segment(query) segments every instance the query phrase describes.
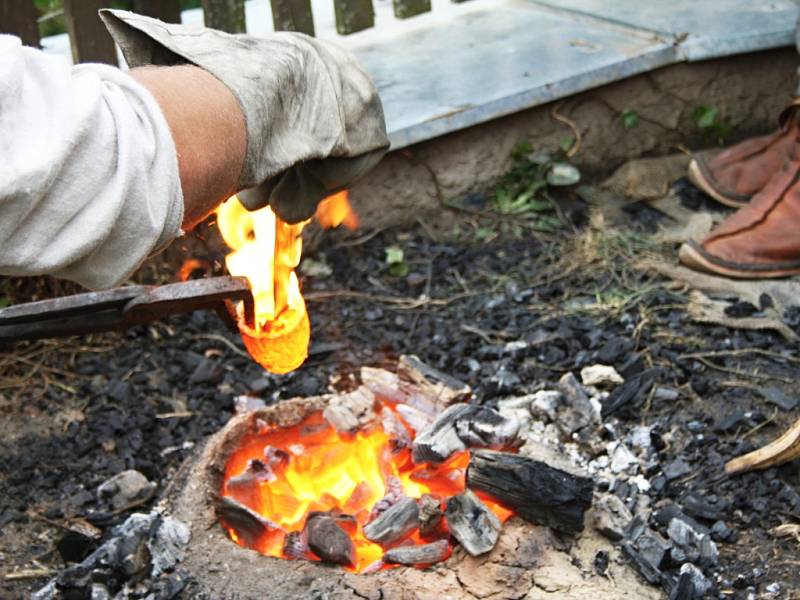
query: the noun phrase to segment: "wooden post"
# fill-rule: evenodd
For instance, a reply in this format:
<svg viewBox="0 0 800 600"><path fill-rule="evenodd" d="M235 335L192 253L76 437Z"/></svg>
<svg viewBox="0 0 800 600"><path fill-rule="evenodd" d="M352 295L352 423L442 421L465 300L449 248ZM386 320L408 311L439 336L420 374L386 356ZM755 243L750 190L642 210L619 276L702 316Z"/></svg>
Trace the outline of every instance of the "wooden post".
<svg viewBox="0 0 800 600"><path fill-rule="evenodd" d="M374 11L371 0L334 0L334 5L337 31L339 34L346 35L369 28L374 27Z"/></svg>
<svg viewBox="0 0 800 600"><path fill-rule="evenodd" d="M140 14L156 18L169 23L181 23L181 11L180 0L133 0L133 10Z"/></svg>
<svg viewBox="0 0 800 600"><path fill-rule="evenodd" d="M204 21L206 26L212 28L224 31L230 33L242 33L246 32L245 14L244 7L244 0L202 0L202 4L204 13Z"/></svg>
<svg viewBox="0 0 800 600"><path fill-rule="evenodd" d="M39 47L40 39L36 11L33 0L0 0L0 33L7 33L15 35L19 37L24 45Z"/></svg>
<svg viewBox="0 0 800 600"><path fill-rule="evenodd" d="M407 18L431 11L431 0L393 0L393 7L395 17L403 19Z"/></svg>
<svg viewBox="0 0 800 600"><path fill-rule="evenodd" d="M70 40L74 62L98 62L117 65L117 59L116 48L113 40L98 16L99 9L110 6L110 0L64 0L64 14Z"/></svg>
<svg viewBox="0 0 800 600"><path fill-rule="evenodd" d="M272 16L275 31L290 31L301 32L313 36L315 35L313 19L310 0L271 0Z"/></svg>

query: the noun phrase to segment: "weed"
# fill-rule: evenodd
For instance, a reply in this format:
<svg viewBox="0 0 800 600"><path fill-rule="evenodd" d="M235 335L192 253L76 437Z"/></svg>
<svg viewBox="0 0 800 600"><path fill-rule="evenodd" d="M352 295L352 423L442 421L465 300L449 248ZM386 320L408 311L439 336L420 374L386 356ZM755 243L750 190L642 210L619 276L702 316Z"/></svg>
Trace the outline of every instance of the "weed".
<svg viewBox="0 0 800 600"><path fill-rule="evenodd" d="M731 127L721 119L718 108L713 106L702 105L695 108L692 114L692 118L702 133L714 138L721 144L730 133Z"/></svg>
<svg viewBox="0 0 800 600"><path fill-rule="evenodd" d="M621 119L624 129L631 129L637 125L639 121L639 115L635 110L631 109L627 109L621 113Z"/></svg>

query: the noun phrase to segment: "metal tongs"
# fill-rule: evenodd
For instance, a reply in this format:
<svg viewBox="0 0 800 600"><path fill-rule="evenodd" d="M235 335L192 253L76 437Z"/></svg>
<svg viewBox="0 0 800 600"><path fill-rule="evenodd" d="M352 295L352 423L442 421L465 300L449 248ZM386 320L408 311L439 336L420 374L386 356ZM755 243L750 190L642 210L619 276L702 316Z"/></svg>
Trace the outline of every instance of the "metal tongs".
<svg viewBox="0 0 800 600"><path fill-rule="evenodd" d="M242 301L245 321L251 325L254 321L254 300L247 279L243 277L222 276L157 286L126 286L98 292L91 292L11 306L0 310L0 343L14 341L66 336L126 329L132 326L160 320L168 316L206 309L215 311L232 331L238 331L236 304Z"/></svg>

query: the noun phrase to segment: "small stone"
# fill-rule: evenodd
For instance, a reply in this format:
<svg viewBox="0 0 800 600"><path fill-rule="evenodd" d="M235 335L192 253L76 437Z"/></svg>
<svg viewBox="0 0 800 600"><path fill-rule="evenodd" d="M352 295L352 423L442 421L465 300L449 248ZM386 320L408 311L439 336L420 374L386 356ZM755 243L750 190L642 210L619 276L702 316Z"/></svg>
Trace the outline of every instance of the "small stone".
<svg viewBox="0 0 800 600"><path fill-rule="evenodd" d="M625 535L626 528L633 517L632 514L619 497L613 494L606 494L599 499L595 504L594 509L595 513L594 526L601 534L613 541L620 541Z"/></svg>
<svg viewBox="0 0 800 600"><path fill-rule="evenodd" d="M583 385L589 386L606 387L624 383L624 380L614 367L600 364L593 365L584 367L580 372Z"/></svg>
<svg viewBox="0 0 800 600"><path fill-rule="evenodd" d="M780 583L774 582L765 587L765 591L768 593L772 594L776 594L780 593L781 589Z"/></svg>
<svg viewBox="0 0 800 600"><path fill-rule="evenodd" d="M152 497L156 489L156 484L151 482L141 473L135 470L126 470L112 477L97 488L98 498L109 502L114 509L119 509L136 504L144 503Z"/></svg>

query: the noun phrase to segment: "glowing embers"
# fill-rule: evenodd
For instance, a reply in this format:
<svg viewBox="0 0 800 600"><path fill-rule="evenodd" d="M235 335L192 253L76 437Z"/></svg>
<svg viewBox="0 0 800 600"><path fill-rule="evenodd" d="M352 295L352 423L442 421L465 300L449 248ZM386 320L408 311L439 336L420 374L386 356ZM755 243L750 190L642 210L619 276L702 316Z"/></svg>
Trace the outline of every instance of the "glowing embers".
<svg viewBox="0 0 800 600"><path fill-rule="evenodd" d="M248 277L254 297L255 322L247 323L239 306L238 323L245 346L253 358L269 372L286 373L300 366L307 357L310 334L310 322L295 270L300 261L302 250L301 232L307 222L290 225L278 219L269 207L250 212L233 196L217 208L217 222L224 241L233 251L226 256L226 264L230 274ZM354 229L359 221L349 206L346 190L324 200L318 208L317 215L323 227L334 227L343 224Z"/></svg>

